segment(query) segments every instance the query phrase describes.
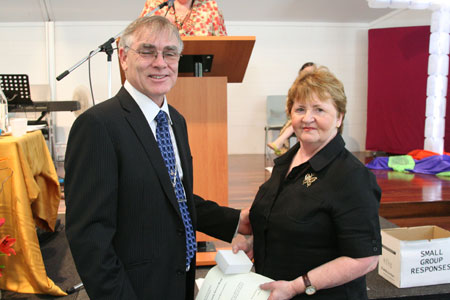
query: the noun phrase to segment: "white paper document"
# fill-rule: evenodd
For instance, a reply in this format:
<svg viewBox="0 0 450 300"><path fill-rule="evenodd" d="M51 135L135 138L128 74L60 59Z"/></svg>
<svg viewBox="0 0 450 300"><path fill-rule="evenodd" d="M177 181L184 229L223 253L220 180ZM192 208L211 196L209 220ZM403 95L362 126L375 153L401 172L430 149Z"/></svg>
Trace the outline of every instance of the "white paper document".
<svg viewBox="0 0 450 300"><path fill-rule="evenodd" d="M265 291L260 289L259 286L264 283L274 281L271 279L252 272L240 274L225 275L217 265L209 271L202 284L199 292L195 300L267 300L270 294L270 291Z"/></svg>

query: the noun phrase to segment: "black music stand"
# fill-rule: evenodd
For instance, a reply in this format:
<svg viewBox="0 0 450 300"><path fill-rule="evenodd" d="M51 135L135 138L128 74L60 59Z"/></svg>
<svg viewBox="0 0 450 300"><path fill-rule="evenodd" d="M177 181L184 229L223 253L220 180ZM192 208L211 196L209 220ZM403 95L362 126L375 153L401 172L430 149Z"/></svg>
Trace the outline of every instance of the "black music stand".
<svg viewBox="0 0 450 300"><path fill-rule="evenodd" d="M8 107L14 107L17 109L8 109L12 112L22 112L27 113L25 107L29 107L34 105L31 96L30 88L29 79L27 74L0 74L0 87L3 91L7 99L8 103ZM42 120L46 115L47 112L42 111L38 119L34 120L27 120L28 125L46 125L41 130L45 138L49 140L49 134L48 123L46 120Z"/></svg>
<svg viewBox="0 0 450 300"><path fill-rule="evenodd" d="M31 99L29 80L27 74L0 74L0 87L3 91L6 97L9 104L26 105L30 105L33 103Z"/></svg>
<svg viewBox="0 0 450 300"><path fill-rule="evenodd" d="M3 91L6 97L8 102L8 106L14 107L17 109L12 109L11 112L22 112L26 113L25 107L33 107L34 104L31 98L29 79L27 74L0 74L0 87ZM28 125L44 125L48 126L47 121L43 120L47 113L46 111L42 111L40 117L35 120L28 120ZM47 134L46 130L42 133ZM23 111L20 109L23 108Z"/></svg>

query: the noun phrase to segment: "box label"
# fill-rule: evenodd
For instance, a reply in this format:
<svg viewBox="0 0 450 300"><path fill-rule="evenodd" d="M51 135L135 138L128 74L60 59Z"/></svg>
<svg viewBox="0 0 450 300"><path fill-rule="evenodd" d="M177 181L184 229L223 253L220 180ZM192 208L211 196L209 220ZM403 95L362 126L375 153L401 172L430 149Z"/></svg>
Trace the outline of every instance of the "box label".
<svg viewBox="0 0 450 300"><path fill-rule="evenodd" d="M450 270L450 263L445 264L443 263L444 259L444 253L442 249L434 249L432 250L422 250L420 253L420 258L421 258L419 262L420 266L414 267L411 270L411 274L419 274L429 272L433 272L446 271Z"/></svg>
<svg viewBox="0 0 450 300"><path fill-rule="evenodd" d="M427 285L446 283L450 282L450 244L448 239L443 239L439 240L406 242L402 244L401 256L401 287L405 287Z"/></svg>

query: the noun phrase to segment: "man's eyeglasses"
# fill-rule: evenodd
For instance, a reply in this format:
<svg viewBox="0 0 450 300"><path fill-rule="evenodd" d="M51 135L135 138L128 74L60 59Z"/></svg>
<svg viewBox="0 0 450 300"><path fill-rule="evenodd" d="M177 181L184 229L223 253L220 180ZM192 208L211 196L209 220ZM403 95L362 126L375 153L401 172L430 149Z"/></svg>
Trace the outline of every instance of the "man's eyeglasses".
<svg viewBox="0 0 450 300"><path fill-rule="evenodd" d="M169 64L178 62L181 56L176 50L167 50L159 51L155 49L149 49L137 50L127 46L124 47L134 51L135 52L142 58L149 61L153 61L157 59L159 52L162 56L165 62Z"/></svg>

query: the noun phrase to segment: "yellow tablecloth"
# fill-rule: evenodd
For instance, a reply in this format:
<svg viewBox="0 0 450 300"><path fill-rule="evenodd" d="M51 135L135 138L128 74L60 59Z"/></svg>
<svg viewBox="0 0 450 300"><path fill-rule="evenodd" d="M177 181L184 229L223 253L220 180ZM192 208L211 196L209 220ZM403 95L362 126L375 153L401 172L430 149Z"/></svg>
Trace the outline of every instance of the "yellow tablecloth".
<svg viewBox="0 0 450 300"><path fill-rule="evenodd" d="M39 130L20 137L5 136L0 138L0 190L3 182L3 190L0 194L0 217L5 217L5 223L0 229L0 237L7 235L17 239L14 248L18 255L0 256L0 264L6 265L0 280L0 289L24 293L49 294L57 296L67 295L47 276L38 240L35 226L37 225L42 228L53 231L55 226L60 199L60 188L55 168L43 136ZM11 173L12 175L8 180L4 181Z"/></svg>

